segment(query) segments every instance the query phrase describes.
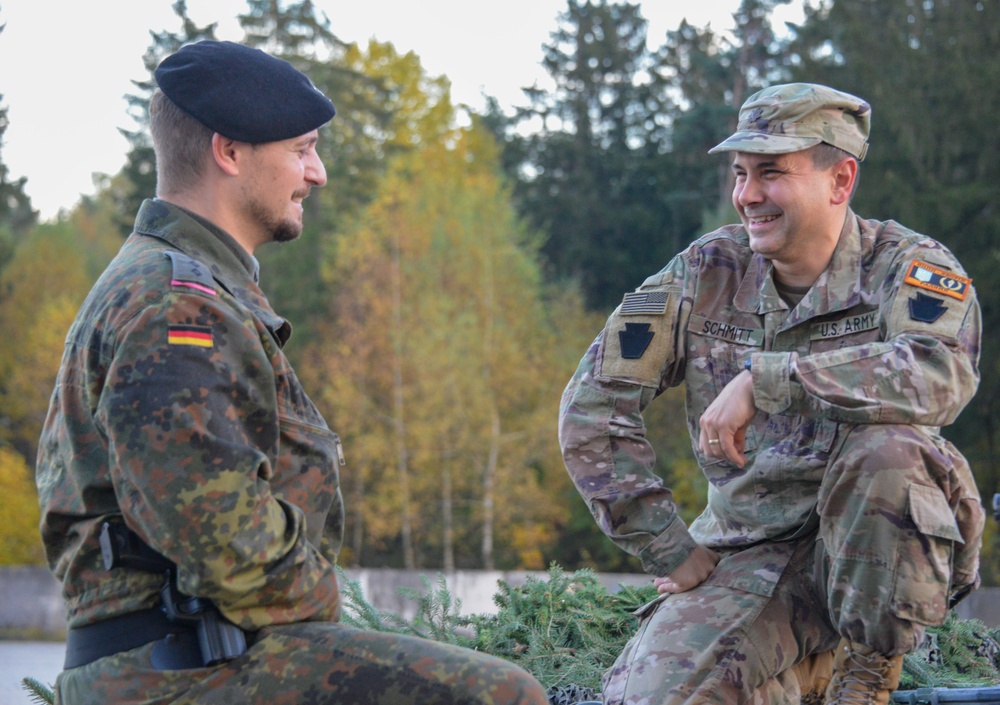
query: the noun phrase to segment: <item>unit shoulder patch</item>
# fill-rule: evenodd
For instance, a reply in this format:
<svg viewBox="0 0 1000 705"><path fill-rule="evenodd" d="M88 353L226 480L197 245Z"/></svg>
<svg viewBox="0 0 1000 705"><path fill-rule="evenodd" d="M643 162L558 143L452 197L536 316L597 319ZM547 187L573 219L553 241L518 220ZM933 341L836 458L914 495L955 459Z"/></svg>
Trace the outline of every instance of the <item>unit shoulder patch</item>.
<svg viewBox="0 0 1000 705"><path fill-rule="evenodd" d="M964 301L969 292L972 280L956 273L915 259L911 264L904 280L906 284Z"/></svg>

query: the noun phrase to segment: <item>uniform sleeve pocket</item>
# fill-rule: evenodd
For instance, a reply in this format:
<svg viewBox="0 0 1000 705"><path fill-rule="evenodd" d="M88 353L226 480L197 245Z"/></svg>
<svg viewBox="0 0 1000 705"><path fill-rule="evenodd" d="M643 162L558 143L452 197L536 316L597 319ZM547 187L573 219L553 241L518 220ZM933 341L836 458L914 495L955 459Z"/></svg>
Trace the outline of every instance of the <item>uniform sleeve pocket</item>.
<svg viewBox="0 0 1000 705"><path fill-rule="evenodd" d="M627 381L654 388L659 386L661 375L668 364L674 361L675 327L677 316L676 294L666 289L640 290L628 295L611 316L606 325L597 366L598 378Z"/></svg>
<svg viewBox="0 0 1000 705"><path fill-rule="evenodd" d="M955 543L963 541L952 511L940 489L931 486L911 485L908 492L909 508L909 521L904 523L896 563L891 609L896 616L926 625L936 625L943 622L947 614L949 590L951 579L951 560Z"/></svg>
<svg viewBox="0 0 1000 705"><path fill-rule="evenodd" d="M938 488L919 485L912 485L909 490L909 504L911 516L918 530L925 535L964 543L953 514L944 495Z"/></svg>

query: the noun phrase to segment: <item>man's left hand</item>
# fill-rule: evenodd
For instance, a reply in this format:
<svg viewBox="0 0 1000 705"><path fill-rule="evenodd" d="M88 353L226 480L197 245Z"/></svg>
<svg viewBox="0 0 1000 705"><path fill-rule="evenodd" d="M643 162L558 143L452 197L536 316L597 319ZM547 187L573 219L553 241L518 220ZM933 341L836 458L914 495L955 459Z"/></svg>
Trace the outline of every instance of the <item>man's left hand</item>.
<svg viewBox="0 0 1000 705"><path fill-rule="evenodd" d="M746 463L744 449L746 430L757 410L754 402L752 377L750 371L743 371L728 384L706 410L700 419L700 430L699 445L702 453L711 458L725 459L742 468Z"/></svg>

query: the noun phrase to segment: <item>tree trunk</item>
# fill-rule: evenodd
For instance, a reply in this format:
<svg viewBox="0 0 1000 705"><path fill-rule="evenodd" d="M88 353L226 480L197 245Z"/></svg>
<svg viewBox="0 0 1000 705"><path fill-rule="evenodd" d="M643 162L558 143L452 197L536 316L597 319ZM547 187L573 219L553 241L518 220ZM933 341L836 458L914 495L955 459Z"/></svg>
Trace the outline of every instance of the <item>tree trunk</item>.
<svg viewBox="0 0 1000 705"><path fill-rule="evenodd" d="M401 536L404 565L407 569L415 569L416 563L413 549L408 460L408 452L405 432L403 376L403 343L401 334L402 328L401 261L399 237L399 229L395 227L392 242L392 270L391 274L393 331L395 340L392 364L393 368L393 419L399 488L401 501L400 506Z"/></svg>
<svg viewBox="0 0 1000 705"><path fill-rule="evenodd" d="M442 539L443 545L443 568L446 573L454 572L455 568L454 549L454 537L451 463L446 460L443 464L442 481L442 511L443 533Z"/></svg>
<svg viewBox="0 0 1000 705"><path fill-rule="evenodd" d="M364 481L361 472L353 472L353 508L350 510L354 518L354 522L352 540L352 563L355 568L360 568L364 541L364 514L363 510L364 490Z"/></svg>
<svg viewBox="0 0 1000 705"><path fill-rule="evenodd" d="M495 480L501 441L500 434L501 424L499 415L495 403L491 403L491 426L488 458L484 472L483 515L482 558L483 568L487 570L495 570L494 553L495 491Z"/></svg>

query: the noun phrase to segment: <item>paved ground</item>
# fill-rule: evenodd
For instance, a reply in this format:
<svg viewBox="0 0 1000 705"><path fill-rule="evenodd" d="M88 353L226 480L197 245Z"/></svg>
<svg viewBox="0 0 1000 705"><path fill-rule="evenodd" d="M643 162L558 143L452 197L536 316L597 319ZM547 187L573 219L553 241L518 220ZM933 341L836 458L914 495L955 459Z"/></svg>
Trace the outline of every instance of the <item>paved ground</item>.
<svg viewBox="0 0 1000 705"><path fill-rule="evenodd" d="M40 642L0 641L0 705L28 705L33 702L28 692L24 690L21 681L24 677L31 677L48 686L53 685L56 677L61 670L65 651L65 644L57 642Z"/></svg>

